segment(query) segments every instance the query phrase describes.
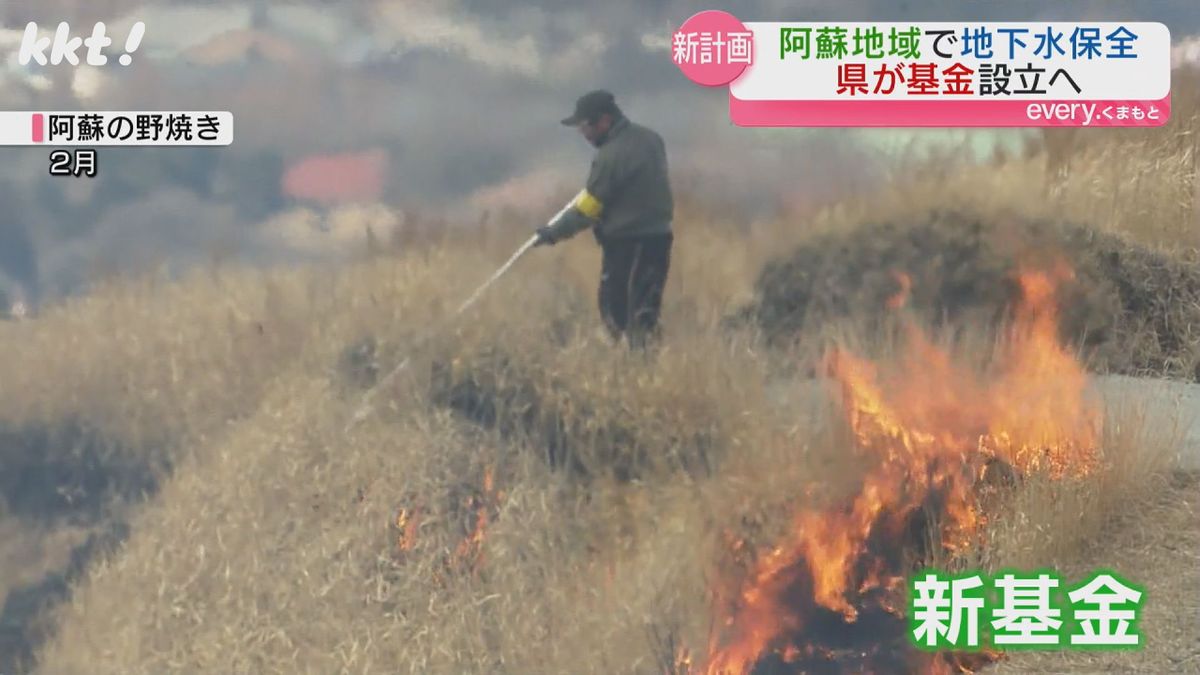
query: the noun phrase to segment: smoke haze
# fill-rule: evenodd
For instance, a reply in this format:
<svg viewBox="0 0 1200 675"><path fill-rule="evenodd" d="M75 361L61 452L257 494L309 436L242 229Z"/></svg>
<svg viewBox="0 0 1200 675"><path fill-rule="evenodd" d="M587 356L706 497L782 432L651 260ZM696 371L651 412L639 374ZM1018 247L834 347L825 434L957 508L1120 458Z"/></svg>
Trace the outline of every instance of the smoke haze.
<svg viewBox="0 0 1200 675"><path fill-rule="evenodd" d="M9 55L1 72L0 105L8 109L230 109L235 115L235 142L227 148L100 149L98 176L91 181L48 177L46 150L7 147L0 168L0 292L18 285L23 293L47 299L81 290L95 270L201 261L218 247L250 260L309 259L320 251L297 230L328 231L338 208L435 209L470 224L486 210L525 209L538 225L545 205L574 192L585 175L592 150L578 135L558 124L581 92L598 86L611 89L629 116L663 133L679 185L737 206L747 222L782 205L802 204L848 185L867 188L876 177L869 133L852 130L753 131L731 127L722 92L693 86L672 65L667 52L670 31L698 9L680 0L585 2L450 0L304 4L21 0L0 4L0 47ZM738 0L721 5L744 20L1149 20L1166 22L1176 40L1200 32L1200 16L1192 0L1145 2L1082 2L1053 7L1037 2ZM15 57L25 23L34 20L46 35L65 19L77 35L101 19L113 39L108 65L100 68L18 66ZM140 19L147 31L130 67L116 63L129 27ZM321 184L329 173L355 176L354 185Z"/></svg>

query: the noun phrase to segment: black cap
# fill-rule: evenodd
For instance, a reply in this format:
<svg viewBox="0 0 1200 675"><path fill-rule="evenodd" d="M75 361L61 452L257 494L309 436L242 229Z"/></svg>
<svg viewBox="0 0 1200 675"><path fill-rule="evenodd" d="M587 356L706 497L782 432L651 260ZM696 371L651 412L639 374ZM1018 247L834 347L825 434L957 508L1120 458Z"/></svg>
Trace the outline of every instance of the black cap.
<svg viewBox="0 0 1200 675"><path fill-rule="evenodd" d="M594 120L600 115L606 113L618 114L619 110L616 105L614 94L604 90L594 90L583 95L577 100L574 113L560 122L566 126L574 126L585 120Z"/></svg>

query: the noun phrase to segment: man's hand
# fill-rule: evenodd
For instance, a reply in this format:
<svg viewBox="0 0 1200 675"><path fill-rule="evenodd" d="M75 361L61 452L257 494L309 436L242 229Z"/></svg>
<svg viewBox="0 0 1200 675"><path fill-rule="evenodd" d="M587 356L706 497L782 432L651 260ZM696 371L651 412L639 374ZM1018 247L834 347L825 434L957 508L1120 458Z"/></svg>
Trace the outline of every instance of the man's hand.
<svg viewBox="0 0 1200 675"><path fill-rule="evenodd" d="M541 246L552 245L556 243L556 240L549 226L544 226L537 229L537 241L535 242L535 246Z"/></svg>

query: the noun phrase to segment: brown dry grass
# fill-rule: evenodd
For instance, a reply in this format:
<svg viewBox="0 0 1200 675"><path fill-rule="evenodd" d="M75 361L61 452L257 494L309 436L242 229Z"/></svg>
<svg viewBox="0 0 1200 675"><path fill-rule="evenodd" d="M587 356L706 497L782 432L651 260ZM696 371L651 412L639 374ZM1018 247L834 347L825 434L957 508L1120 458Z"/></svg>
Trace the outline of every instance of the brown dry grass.
<svg viewBox="0 0 1200 675"><path fill-rule="evenodd" d="M927 164L898 176L892 188L868 201L838 205L801 227L789 222L745 241L730 227L683 208L675 267L668 291L666 347L652 367L596 339L592 296L597 253L583 242L531 256L474 311L433 344L388 398L394 403L348 435L342 432L359 396L336 366L347 346L372 336L385 369L453 308L522 235L516 233L487 251L452 242L437 250L376 258L341 269L268 272L217 268L178 283L117 281L28 323L0 325L0 424L44 428L77 419L113 444L112 457L155 464L165 473L159 491L129 519L132 535L115 554L95 560L67 603L52 615L59 633L39 654L46 673L278 672L557 673L661 672L680 643L699 650L707 630L707 574L721 547L720 530L751 520L778 529L787 514L778 509L804 485L848 475L826 407L817 399L771 400L780 376L778 356L760 352L752 335L727 336L718 321L749 299L761 264L814 232L953 204L996 218L1012 213L1089 222L1185 256L1196 247L1196 111L1177 104L1173 125L1155 134L1099 136L1070 152L1069 169L1056 190L1049 190L1045 156L1010 158L985 167ZM983 562L1071 565L1112 520L1157 490L1163 465L1147 460L1177 440L1134 416L1110 425L1105 447L1113 468L1083 485L1030 483L1001 520ZM438 404L439 387L480 380L490 392L509 392L505 431L480 426ZM499 489L475 574L456 574L443 566L474 526L487 469ZM570 448L590 470L586 481L547 468L544 448L565 427ZM398 550L400 508L421 513L409 551ZM530 424L520 405L531 405L545 425ZM615 481L614 467L636 480Z"/></svg>
<svg viewBox="0 0 1200 675"><path fill-rule="evenodd" d="M975 165L967 148L951 148L896 165L885 190L870 199L843 204L814 218L813 229L841 230L860 222L899 222L927 212L932 206L951 211L978 211L998 217L1074 222L1125 235L1136 241L1195 259L1200 243L1200 89L1200 68L1175 70L1172 85L1172 118L1166 125L1150 129L1045 129L1019 154L998 150L991 161Z"/></svg>
<svg viewBox="0 0 1200 675"><path fill-rule="evenodd" d="M1149 498L1132 504L1097 536L1063 559L1057 568L1068 580L1082 579L1098 568L1116 570L1144 586L1147 596L1140 627L1146 641L1146 650L1136 652L1029 652L1015 655L995 668L996 673L1082 673L1115 672L1172 673L1196 672L1200 667L1200 626L1190 619L1200 610L1200 567L1197 563L1200 550L1200 532L1196 500L1200 479L1195 473L1180 473L1156 479Z"/></svg>

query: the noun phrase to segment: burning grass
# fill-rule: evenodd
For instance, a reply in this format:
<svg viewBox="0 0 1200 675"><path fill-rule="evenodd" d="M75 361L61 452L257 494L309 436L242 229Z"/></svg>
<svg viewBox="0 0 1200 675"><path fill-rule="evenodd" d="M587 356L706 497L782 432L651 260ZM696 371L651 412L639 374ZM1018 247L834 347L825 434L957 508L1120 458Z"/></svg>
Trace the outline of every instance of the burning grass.
<svg viewBox="0 0 1200 675"><path fill-rule="evenodd" d="M814 668L847 672L885 672L904 662L906 670L929 672L985 662L990 656L930 656L907 649L904 636L907 575L937 558L950 566L961 565L961 557L986 545L982 537L989 518L979 501L985 492L1008 493L1013 479L1078 480L1096 471L1100 458L1101 410L1085 398L1086 373L1058 343L1054 287L1070 270L1052 272L1025 271L1017 279L1021 294L1012 323L987 371L978 374L956 363L911 322L899 358L886 369L837 347L828 352L826 368L839 387L854 452L864 455L869 466L855 494L827 506L799 508L783 541L759 553L731 599L726 599L702 671L713 675L758 672L764 663L774 663L772 672L812 672Z"/></svg>
<svg viewBox="0 0 1200 675"><path fill-rule="evenodd" d="M115 282L27 323L0 325L1 421L17 428L79 418L129 459L172 471L129 520L131 535L117 552L88 562L68 601L47 617L51 638L38 655L46 673L275 672L459 672L524 673L771 672L922 669L930 657L910 652L901 638L897 580L922 562L948 567L1067 566L1119 516L1139 513L1142 497L1161 488L1162 461L1179 440L1151 417L1094 405L1085 366L1119 372L1164 371L1189 378L1196 364L1194 273L1178 257L1087 230L1026 226L1035 222L1093 222L1155 242L1193 232L1185 194L1194 187L1192 132L1178 125L1164 141L1129 139L1079 152L1056 192L1037 158L1017 158L993 166L920 171L869 207L845 203L812 219L827 235L788 222L750 236L681 209L679 248L667 293L665 349L650 363L594 339L595 250L581 243L529 259L465 319L448 327L441 321L524 232L486 253L473 241L326 270L265 273L219 270L174 284ZM415 366L388 391L379 413L346 435L362 387L409 354ZM759 323L746 330L721 330L717 320L756 291ZM776 332L765 311L776 311L780 327L803 334L795 352L766 350L755 331ZM1029 249L1058 248L1075 274L1067 279ZM798 241L797 253L760 276L762 263ZM1126 185L1129 170L1152 176L1157 164L1170 174ZM929 218L931 203L971 207ZM940 655L941 666L976 666L962 656ZM823 352L836 323L847 336ZM811 365L821 383L794 376Z"/></svg>
<svg viewBox="0 0 1200 675"><path fill-rule="evenodd" d="M721 664L756 672L797 672L800 664L845 671L922 656L906 650L897 614L898 579L922 559L962 564L1071 555L1063 530L1085 540L1119 504L1096 492L1146 474L1114 474L1110 457L1139 456L1153 445L1116 435L1081 395L1087 376L1054 336L1053 284L1067 282L1051 268L1015 280L1028 302L991 353L966 340L959 353L913 325L888 355L860 353L847 341L821 362L835 395L770 402L768 389L779 376L752 344L708 330L674 338L651 364L578 332L571 318L581 297L561 288L518 317L502 312L502 301L437 342L390 394L394 404L346 437L343 425L359 400L331 367L364 330L356 311L330 311L319 320L329 339L310 341L298 364L275 380L250 416L192 450L159 496L130 523L134 534L117 556L91 568L86 581L59 614L59 635L40 656L48 672L256 671L589 672L712 671ZM555 434L564 434L590 471L580 474L545 458ZM690 471L679 458L701 447L713 471ZM331 289L332 297L363 302L352 282ZM533 286L499 291L520 298L549 291ZM975 501L981 485L995 484L998 500ZM1095 517L1084 524L1072 504ZM1019 481L1005 488L1006 466Z"/></svg>

